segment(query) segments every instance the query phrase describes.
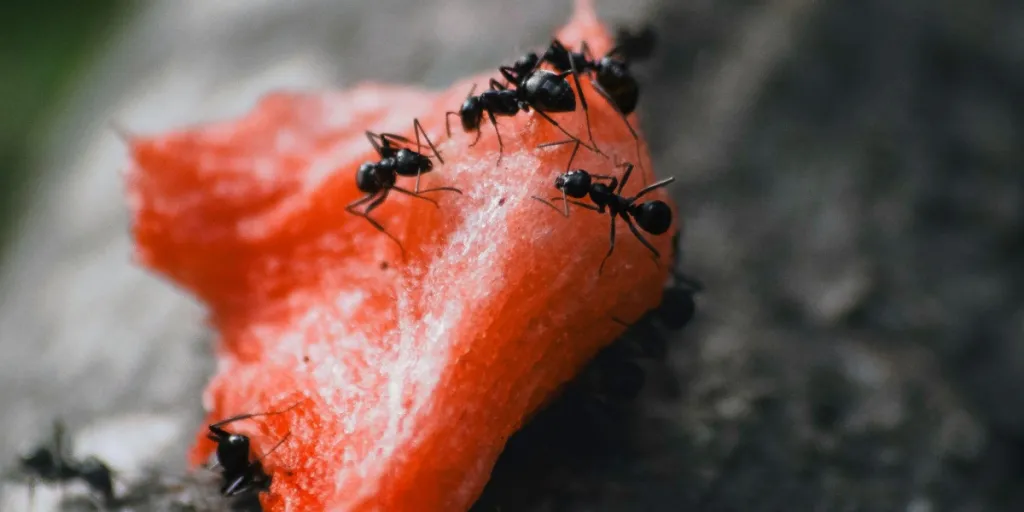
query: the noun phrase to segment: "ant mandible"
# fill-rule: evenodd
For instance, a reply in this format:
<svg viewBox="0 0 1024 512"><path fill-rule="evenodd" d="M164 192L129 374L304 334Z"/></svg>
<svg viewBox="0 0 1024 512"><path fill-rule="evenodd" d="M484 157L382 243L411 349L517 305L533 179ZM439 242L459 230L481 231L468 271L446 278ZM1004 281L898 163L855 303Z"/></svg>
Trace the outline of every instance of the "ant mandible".
<svg viewBox="0 0 1024 512"><path fill-rule="evenodd" d="M232 433L222 428L231 423L252 418L282 414L298 406L301 401L283 410L260 413L251 413L234 416L208 426L207 438L216 443L217 465L221 467L224 480L220 493L225 496L235 496L251 490L264 491L270 489L271 477L265 471L261 461L280 446L291 434L286 435L268 451L254 461L250 459L251 438L242 434Z"/></svg>
<svg viewBox="0 0 1024 512"><path fill-rule="evenodd" d="M370 224L393 240L399 246L404 257L404 248L399 240L390 233L377 221L370 216L371 212L386 200L390 192L394 191L427 201L439 207L437 201L420 195L427 192L450 191L462 194L460 189L452 187L436 187L420 191L420 179L422 175L433 170L433 163L430 158L422 153L423 145L420 139L421 134L439 163L445 163L422 127L418 119L414 119L414 125L416 150L409 149L413 142L405 137L390 133L378 134L367 130L365 135L381 159L377 162L367 162L361 165L356 174L356 182L358 189L367 195L346 206L346 210L351 214L365 218ZM415 189L411 191L396 185L398 176L407 177L416 177ZM361 213L355 209L365 203L370 203Z"/></svg>
<svg viewBox="0 0 1024 512"><path fill-rule="evenodd" d="M489 90L474 96L476 88L474 84L458 112L452 111L446 112L446 130L451 137L450 116L455 115L459 117L464 133L476 132L476 137L469 147L475 146L479 142L483 117L486 113L495 131L499 146L499 164L503 154L503 144L495 116L514 116L521 112L534 111L573 140L579 142L578 138L568 132L548 114L572 112L576 111L576 95L565 78L573 72L556 73L538 68L542 60L534 53L530 53L515 62L512 66L499 67L500 74L509 82L508 87L492 78L489 83ZM588 134L591 130L585 101L580 93L580 98L587 118ZM578 78L574 75L578 92L580 89ZM583 144L586 148L598 151L589 145ZM592 133L589 138L593 144Z"/></svg>
<svg viewBox="0 0 1024 512"><path fill-rule="evenodd" d="M639 85L629 68L630 62L648 57L653 49L655 38L653 30L648 28L636 34L620 28L615 47L599 60L593 57L586 41L581 42L581 51L577 52L570 51L557 39L553 40L541 58L542 62L549 62L557 71L572 73L579 88L578 74L588 74L591 78L591 85L619 114L635 141L639 159L640 143L639 136L626 117L635 111L639 97ZM578 92L582 98L582 91Z"/></svg>
<svg viewBox="0 0 1024 512"><path fill-rule="evenodd" d="M647 201L638 204L636 201L651 191L667 186L674 181L674 177L670 177L645 187L632 197L625 197L620 194L628 181L634 166L628 162L616 167L626 167L621 182L613 176L593 174L583 169L569 169L581 143L577 140L566 171L555 179L555 187L561 191L564 208L564 213L550 202L536 196L531 197L562 213L565 217L569 216L569 203L603 214L607 210L610 215L610 247L598 270L599 276L615 248L615 222L617 216L622 218L636 238L653 253L656 264L660 257L660 252L647 241L637 228L637 225L646 232L655 235L663 234L669 229L672 223L673 212L668 204L660 200ZM574 200L569 198L581 199L589 195L593 205ZM552 146L573 142L571 141L561 141L541 145ZM607 185L598 181L608 181Z"/></svg>

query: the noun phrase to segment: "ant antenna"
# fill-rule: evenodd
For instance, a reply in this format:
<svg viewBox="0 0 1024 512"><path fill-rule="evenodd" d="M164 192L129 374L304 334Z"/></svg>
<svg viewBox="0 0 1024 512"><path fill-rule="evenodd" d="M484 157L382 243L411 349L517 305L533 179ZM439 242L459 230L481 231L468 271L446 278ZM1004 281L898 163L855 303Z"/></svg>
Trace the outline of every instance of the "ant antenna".
<svg viewBox="0 0 1024 512"><path fill-rule="evenodd" d="M249 413L237 415L220 421L216 423L209 425L211 427L221 427L234 422L257 417L271 416L285 413L295 408L302 403L309 399L305 398L286 408L281 410L258 413Z"/></svg>
<svg viewBox="0 0 1024 512"><path fill-rule="evenodd" d="M544 143L537 146L539 148L556 146L573 143L574 147L566 166L565 175L568 175L571 171L571 166L582 143L579 139L569 139L567 140ZM590 206L568 199L567 194L564 187L560 187L562 194L563 210L560 210L555 206L549 202L537 196L531 196L532 198L541 202L553 208L567 218L569 217L569 204L572 203L588 208ZM610 181L614 179L612 176L587 173L591 179L606 180ZM553 201L559 198L552 198Z"/></svg>

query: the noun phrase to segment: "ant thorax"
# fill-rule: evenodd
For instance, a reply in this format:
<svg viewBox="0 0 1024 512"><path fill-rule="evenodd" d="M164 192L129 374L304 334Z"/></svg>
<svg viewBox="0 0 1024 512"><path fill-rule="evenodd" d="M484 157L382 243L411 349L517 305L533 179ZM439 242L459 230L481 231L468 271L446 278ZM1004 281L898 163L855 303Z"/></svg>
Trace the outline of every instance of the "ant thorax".
<svg viewBox="0 0 1024 512"><path fill-rule="evenodd" d="M394 169L397 174L403 176L415 176L419 173L430 172L433 168L433 164L429 158L423 155L404 148L397 151L394 157Z"/></svg>

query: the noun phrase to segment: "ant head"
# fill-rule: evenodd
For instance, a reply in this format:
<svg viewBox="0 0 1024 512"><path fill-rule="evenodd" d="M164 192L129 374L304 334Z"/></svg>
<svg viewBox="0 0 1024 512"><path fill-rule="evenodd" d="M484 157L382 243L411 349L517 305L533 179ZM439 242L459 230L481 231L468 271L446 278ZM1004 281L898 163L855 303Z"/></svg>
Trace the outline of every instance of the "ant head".
<svg viewBox="0 0 1024 512"><path fill-rule="evenodd" d="M244 452L248 453L250 445L250 440L248 436L237 434L231 434L219 444L221 446L225 446L235 451Z"/></svg>
<svg viewBox="0 0 1024 512"><path fill-rule="evenodd" d="M483 105L479 96L470 96L464 102L459 111L460 120L464 131L469 132L479 129L483 116Z"/></svg>
<svg viewBox="0 0 1024 512"><path fill-rule="evenodd" d="M656 235L663 234L668 230L672 223L673 217L673 213L670 206L665 202L658 200L654 200L635 206L632 213L639 226L649 233Z"/></svg>
<svg viewBox="0 0 1024 512"><path fill-rule="evenodd" d="M572 112L576 110L576 98L572 87L566 79L548 70L536 70L526 81L522 88L522 92L529 100L530 104L538 110L553 113Z"/></svg>
<svg viewBox="0 0 1024 512"><path fill-rule="evenodd" d="M233 471L249 465L250 444L250 440L247 436L238 434L227 434L229 435L217 438L217 445L216 452L218 463L227 469Z"/></svg>
<svg viewBox="0 0 1024 512"><path fill-rule="evenodd" d="M639 94L639 85L625 62L611 57L603 57L597 67L597 82L608 94L622 113L628 115L634 111L638 102Z"/></svg>
<svg viewBox="0 0 1024 512"><path fill-rule="evenodd" d="M575 198L581 198L585 197L591 188L592 181L591 177L587 171L580 169L576 169L560 175L556 178L555 185L557 189L564 191L566 195Z"/></svg>
<svg viewBox="0 0 1024 512"><path fill-rule="evenodd" d="M360 166L356 174L356 182L358 190L368 193L372 193L380 190L380 185L376 176L377 172L377 164L370 162L366 162Z"/></svg>

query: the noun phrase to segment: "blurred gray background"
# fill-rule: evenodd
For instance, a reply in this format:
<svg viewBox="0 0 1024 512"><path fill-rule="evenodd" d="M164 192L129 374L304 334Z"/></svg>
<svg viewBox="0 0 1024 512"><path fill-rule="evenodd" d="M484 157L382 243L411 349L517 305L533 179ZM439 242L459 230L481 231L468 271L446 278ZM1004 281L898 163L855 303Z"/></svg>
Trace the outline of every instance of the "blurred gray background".
<svg viewBox="0 0 1024 512"><path fill-rule="evenodd" d="M597 2L603 19L612 23L652 22L662 38L654 60L636 68L645 86L639 111L660 175L674 175L684 223L685 269L705 283L697 321L672 344L669 371L653 368L642 399L599 445L579 452L551 450L552 436L515 444L515 450L549 452L502 465L478 509L501 510L941 511L1024 510L1024 26L1024 2L968 0L611 0ZM120 178L126 150L108 126L112 121L144 134L242 114L264 93L277 88L337 88L368 79L444 87L458 76L490 68L548 40L570 13L569 1L436 0L419 2L165 0L129 2L106 1L12 6L0 22L3 112L0 122L0 241L0 463L45 437L52 419L60 415L78 433L78 450L102 455L130 470L152 461L180 472L185 449L202 417L200 392L213 367L201 309L190 299L132 264Z"/></svg>

